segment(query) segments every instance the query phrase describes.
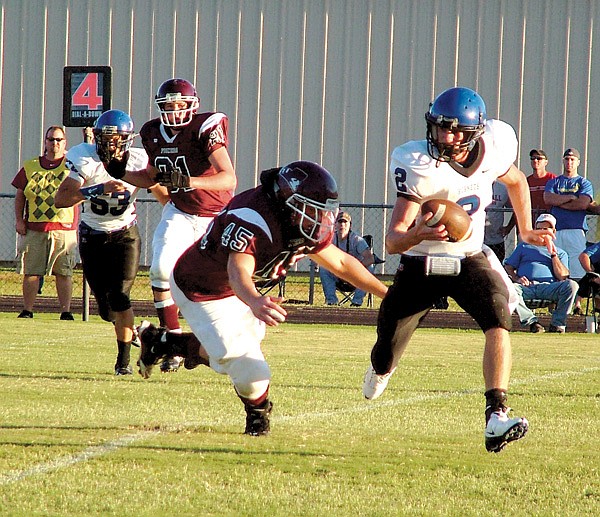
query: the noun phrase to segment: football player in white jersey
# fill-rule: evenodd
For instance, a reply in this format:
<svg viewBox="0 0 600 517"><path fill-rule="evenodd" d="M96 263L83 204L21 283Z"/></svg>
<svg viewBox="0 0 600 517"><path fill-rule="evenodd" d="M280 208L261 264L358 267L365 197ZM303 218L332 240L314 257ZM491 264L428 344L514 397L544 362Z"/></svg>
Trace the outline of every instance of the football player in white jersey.
<svg viewBox="0 0 600 517"><path fill-rule="evenodd" d="M377 340L371 352L371 364L365 376L363 394L368 399L375 399L383 393L415 329L440 297L450 296L477 321L485 336L483 363L486 404L485 446L489 452L500 452L508 443L524 436L529 426L526 418L509 418L506 403L511 364L509 291L501 276L482 251L486 208L492 200L492 185L495 180L502 182L507 188L517 220L521 239L531 244L542 245L549 236L547 231L532 229L529 191L525 176L514 164L517 154L517 138L511 126L499 120L487 120L485 102L474 90L455 86L443 92L431 103L426 116L427 140L409 142L393 150L390 169L398 195L386 237L386 252L401 255L401 262L393 284L382 303L378 317ZM420 212L422 202L429 199L448 199L461 205L472 218L472 235L462 242L450 242L444 225L430 227L425 224L434 214Z"/></svg>
<svg viewBox="0 0 600 517"><path fill-rule="evenodd" d="M139 188L122 181L113 179L106 170L110 166L122 167L134 171L145 171L149 160L144 150L130 147L134 137L133 122L128 114L119 110L108 110L98 118L93 129L96 144L82 143L69 150L67 154L67 162L70 172L58 189L55 199L57 208L82 204L79 229L79 249L85 276L97 301L100 317L114 323L118 350L117 359L114 367L115 375L131 375L130 350L134 334L134 316L129 296L139 265L140 247L140 237L136 224L135 202ZM158 185L146 175L146 188L161 189Z"/></svg>

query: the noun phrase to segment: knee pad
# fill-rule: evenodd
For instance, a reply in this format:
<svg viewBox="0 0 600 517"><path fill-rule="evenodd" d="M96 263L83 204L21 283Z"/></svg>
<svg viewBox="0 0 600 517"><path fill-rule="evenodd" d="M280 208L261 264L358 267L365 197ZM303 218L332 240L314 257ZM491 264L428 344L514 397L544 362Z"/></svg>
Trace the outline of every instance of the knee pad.
<svg viewBox="0 0 600 517"><path fill-rule="evenodd" d="M489 315L491 318L484 318L485 321L480 325L484 333L490 329L499 327L509 331L512 329L512 320L510 310L508 307L508 299L505 294L495 293L492 297L492 304L493 312Z"/></svg>
<svg viewBox="0 0 600 517"><path fill-rule="evenodd" d="M271 377L270 369L265 360L261 361L255 358L251 358L243 356L229 360L225 370L231 379L236 391L240 397L250 400L255 400L265 393L269 386Z"/></svg>
<svg viewBox="0 0 600 517"><path fill-rule="evenodd" d="M131 308L131 302L129 297L126 293L120 292L112 292L108 294L108 301L112 310L116 312L122 312L127 310Z"/></svg>
<svg viewBox="0 0 600 517"><path fill-rule="evenodd" d="M169 279L171 271L167 271L166 268L161 268L159 264L152 264L152 265L149 271L149 276L153 289L169 290Z"/></svg>
<svg viewBox="0 0 600 517"><path fill-rule="evenodd" d="M98 306L98 311L99 315L103 320L111 323L115 321L114 313L111 310L107 299L97 300Z"/></svg>

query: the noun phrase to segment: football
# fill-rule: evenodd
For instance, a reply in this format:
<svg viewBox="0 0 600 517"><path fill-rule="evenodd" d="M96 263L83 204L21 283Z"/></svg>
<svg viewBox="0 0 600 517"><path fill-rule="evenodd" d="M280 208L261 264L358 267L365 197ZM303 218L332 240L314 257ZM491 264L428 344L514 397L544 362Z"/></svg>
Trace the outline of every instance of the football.
<svg viewBox="0 0 600 517"><path fill-rule="evenodd" d="M421 208L421 212L423 215L430 212L433 213L433 217L425 224L430 227L435 227L443 224L448 232L448 237L450 242L460 242L469 238L472 232L472 220L465 210L458 204L452 201L444 199L431 199L422 203Z"/></svg>

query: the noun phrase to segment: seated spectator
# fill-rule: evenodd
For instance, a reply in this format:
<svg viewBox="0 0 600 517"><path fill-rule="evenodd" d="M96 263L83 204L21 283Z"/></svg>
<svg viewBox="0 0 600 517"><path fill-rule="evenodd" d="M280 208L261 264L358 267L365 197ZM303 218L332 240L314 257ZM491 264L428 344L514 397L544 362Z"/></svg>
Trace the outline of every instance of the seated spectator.
<svg viewBox="0 0 600 517"><path fill-rule="evenodd" d="M351 217L349 213L345 212L341 212L338 216L336 222L336 229L333 240L334 245L356 258L371 272L373 272L374 256L367 242L360 236L351 230ZM327 270L321 267L319 272L326 303L328 305L338 305L338 300L336 293L336 285L337 277ZM365 295L365 291L356 288L351 301L351 306L360 307L363 303Z"/></svg>
<svg viewBox="0 0 600 517"><path fill-rule="evenodd" d="M506 259L504 266L517 291L522 297L524 301L538 299L549 300L556 303L556 307L552 314L549 332L562 333L566 332L566 320L575 300L579 285L573 280L569 279L568 256L565 251L555 246L554 239L547 239L546 246L536 246L520 242L512 254ZM556 219L550 214L541 214L536 221L536 229L549 229L556 235Z"/></svg>

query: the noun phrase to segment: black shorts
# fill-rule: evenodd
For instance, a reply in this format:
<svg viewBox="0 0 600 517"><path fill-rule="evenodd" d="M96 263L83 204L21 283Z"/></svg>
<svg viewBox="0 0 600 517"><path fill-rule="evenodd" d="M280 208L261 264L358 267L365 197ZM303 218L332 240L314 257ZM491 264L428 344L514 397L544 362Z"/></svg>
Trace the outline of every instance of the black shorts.
<svg viewBox="0 0 600 517"><path fill-rule="evenodd" d="M425 276L425 261L420 257L402 256L400 267L390 288L382 304L380 312L380 321L383 316L383 324L395 327L398 320L414 315L432 308L436 301L445 296L453 298L463 310L472 316L484 332L491 328L499 328L511 329L511 318L508 306L508 290L499 274L492 269L489 262L482 252L461 260L461 273L456 276Z"/></svg>
<svg viewBox="0 0 600 517"><path fill-rule="evenodd" d="M131 305L129 295L139 268L139 262L141 250L141 241L137 225L108 233L94 232L80 225L79 238L79 249L85 276L98 303L100 315L106 320L113 321L112 312L121 312L129 309Z"/></svg>

